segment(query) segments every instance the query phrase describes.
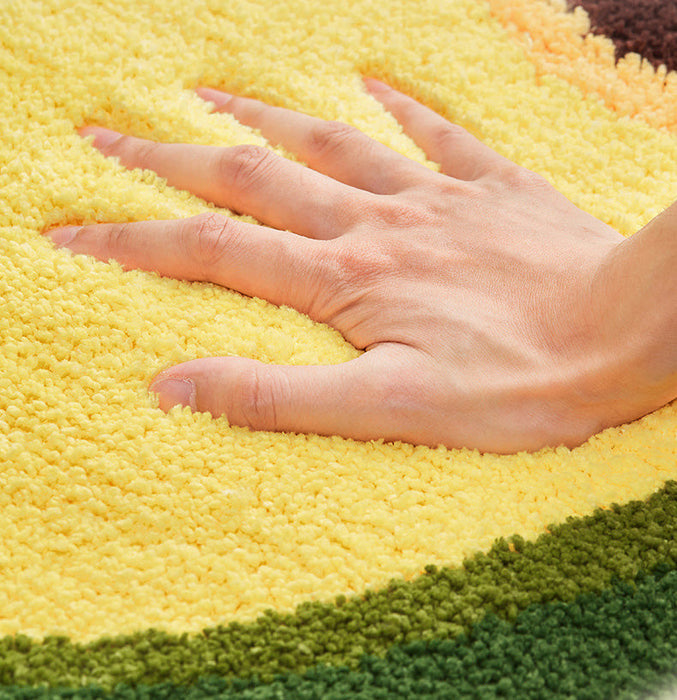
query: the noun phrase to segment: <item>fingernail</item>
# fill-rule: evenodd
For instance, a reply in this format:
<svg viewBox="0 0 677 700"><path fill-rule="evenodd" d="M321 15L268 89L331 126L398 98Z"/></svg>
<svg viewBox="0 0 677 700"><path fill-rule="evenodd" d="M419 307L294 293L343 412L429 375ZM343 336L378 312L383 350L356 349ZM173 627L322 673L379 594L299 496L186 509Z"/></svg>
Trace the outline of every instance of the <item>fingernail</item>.
<svg viewBox="0 0 677 700"><path fill-rule="evenodd" d="M101 127L95 126L89 126L79 129L78 133L83 137L91 135L95 136L93 144L97 149L103 149L121 138L122 134L118 132Z"/></svg>
<svg viewBox="0 0 677 700"><path fill-rule="evenodd" d="M60 248L68 245L76 236L81 227L77 226L67 226L65 227L57 228L46 232L53 242L56 248Z"/></svg>
<svg viewBox="0 0 677 700"><path fill-rule="evenodd" d="M167 411L174 406L180 405L189 407L193 410L196 410L196 387L194 382L188 378L170 378L153 382L150 387L150 391L158 394L160 407L163 411Z"/></svg>
<svg viewBox="0 0 677 700"><path fill-rule="evenodd" d="M390 90L389 86L384 83L373 78L365 78L364 81L366 87L370 92L374 93L385 92Z"/></svg>
<svg viewBox="0 0 677 700"><path fill-rule="evenodd" d="M204 100L213 103L218 108L224 107L233 97L233 95L214 89L201 87L196 89L196 93Z"/></svg>

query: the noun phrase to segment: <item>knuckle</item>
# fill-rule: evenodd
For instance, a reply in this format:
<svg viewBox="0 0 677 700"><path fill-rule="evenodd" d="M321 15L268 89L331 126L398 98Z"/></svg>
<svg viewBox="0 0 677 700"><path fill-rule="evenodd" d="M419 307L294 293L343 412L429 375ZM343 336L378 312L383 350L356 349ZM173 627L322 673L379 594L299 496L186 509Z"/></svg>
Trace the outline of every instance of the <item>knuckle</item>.
<svg viewBox="0 0 677 700"><path fill-rule="evenodd" d="M254 99L235 95L230 98L223 108L218 109L217 111L226 111L234 116L236 120L246 122L251 126L255 126L271 107L267 104Z"/></svg>
<svg viewBox="0 0 677 700"><path fill-rule="evenodd" d="M111 253L118 253L124 251L129 245L132 233L128 223L111 224L105 231L104 241L107 251Z"/></svg>
<svg viewBox="0 0 677 700"><path fill-rule="evenodd" d="M308 149L317 157L325 156L345 149L346 144L361 137L361 132L353 126L337 121L327 121L321 123L310 130L308 137Z"/></svg>
<svg viewBox="0 0 677 700"><path fill-rule="evenodd" d="M494 179L499 181L503 185L511 189L522 190L532 192L544 189L549 186L546 180L534 172L506 160L506 162L496 169L493 173Z"/></svg>
<svg viewBox="0 0 677 700"><path fill-rule="evenodd" d="M343 288L353 288L357 285L361 288L389 274L392 270L396 262L395 257L389 249L383 244L379 244L373 241L344 241L337 248L334 255L335 275Z"/></svg>
<svg viewBox="0 0 677 700"><path fill-rule="evenodd" d="M399 417L403 414L410 413L417 400L420 395L409 384L392 377L385 380L379 388L377 395L379 404L383 407L384 411L393 417Z"/></svg>
<svg viewBox="0 0 677 700"><path fill-rule="evenodd" d="M394 371L385 376L380 378L379 385L373 388L374 394L383 411L394 420L419 421L422 413L429 409L432 403L431 397L434 393L434 385L424 376L409 365L400 368L396 365L394 369L401 369L401 371Z"/></svg>
<svg viewBox="0 0 677 700"><path fill-rule="evenodd" d="M181 247L185 250L189 258L196 264L199 271L204 275L214 268L233 247L238 233L236 221L212 212L192 218L192 225L184 228L182 233L183 239Z"/></svg>
<svg viewBox="0 0 677 700"><path fill-rule="evenodd" d="M217 172L220 179L236 189L248 189L262 179L268 177L277 159L273 152L263 147L254 145L239 145L225 150L220 153L217 160Z"/></svg>
<svg viewBox="0 0 677 700"><path fill-rule="evenodd" d="M431 222L428 213L425 207L414 201L409 201L401 197L389 196L383 196L373 205L377 221L389 227L412 229Z"/></svg>
<svg viewBox="0 0 677 700"><path fill-rule="evenodd" d="M451 122L445 122L434 127L431 134L432 141L438 149L443 150L452 147L461 140L469 137L469 132L459 125Z"/></svg>
<svg viewBox="0 0 677 700"><path fill-rule="evenodd" d="M473 181L457 181L447 177L446 180L436 183L434 190L431 191L427 201L430 212L439 217L446 219L458 204L459 201L469 202L476 196L469 185Z"/></svg>
<svg viewBox="0 0 677 700"><path fill-rule="evenodd" d="M448 216L453 207L458 207L461 202L467 206L482 198L484 194L484 190L479 180L462 180L454 181L450 178L447 178L447 182L442 183L438 190L440 195L440 200L438 203L438 213Z"/></svg>
<svg viewBox="0 0 677 700"><path fill-rule="evenodd" d="M425 222L438 223L441 216L445 220L458 202L475 196L475 186L473 181L459 180L440 173L434 173L432 178L417 190L418 200L417 204L422 209Z"/></svg>
<svg viewBox="0 0 677 700"><path fill-rule="evenodd" d="M113 144L115 148L116 152L127 153L131 155L136 166L142 169L151 169L157 152L161 145L156 142L138 139L134 140L131 137L124 135Z"/></svg>
<svg viewBox="0 0 677 700"><path fill-rule="evenodd" d="M280 399L288 389L281 377L272 372L265 364L252 364L240 374L236 389L237 410L241 423L255 430L277 430L279 425L278 418L278 407Z"/></svg>

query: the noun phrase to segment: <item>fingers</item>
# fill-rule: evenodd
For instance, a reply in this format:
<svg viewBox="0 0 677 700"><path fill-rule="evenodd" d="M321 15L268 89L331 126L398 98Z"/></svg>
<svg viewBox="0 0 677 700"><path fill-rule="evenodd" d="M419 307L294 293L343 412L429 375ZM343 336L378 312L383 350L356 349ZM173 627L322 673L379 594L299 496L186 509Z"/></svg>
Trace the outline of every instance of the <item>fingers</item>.
<svg viewBox="0 0 677 700"><path fill-rule="evenodd" d="M368 195L277 155L268 149L251 145L222 148L185 144L164 144L124 135L101 127L86 127L80 130L82 136L95 135L94 145L105 155L117 157L125 167L153 170L175 187L187 190L219 206L250 215L269 226L311 237L327 239L341 235L351 224L356 202L367 199Z"/></svg>
<svg viewBox="0 0 677 700"><path fill-rule="evenodd" d="M440 163L442 172L452 177L464 180L474 180L489 174L510 162L477 139L463 128L448 121L433 111L411 98L374 79L365 79L365 85L371 94L385 106L401 124L406 134L420 146L431 160Z"/></svg>
<svg viewBox="0 0 677 700"><path fill-rule="evenodd" d="M370 138L355 128L343 123L327 121L282 108L270 106L253 99L233 96L227 93L207 88L200 88L196 91L202 98L215 104L217 111L230 113L241 123L260 130L264 137L273 144L280 145L296 155L313 169L350 186L378 194L395 194L420 184L423 179L430 176L430 170Z"/></svg>
<svg viewBox="0 0 677 700"><path fill-rule="evenodd" d="M166 411L175 405L188 406L197 411L208 412L214 417L225 416L230 424L258 430L337 435L363 440L393 436L398 427L379 402L381 398L379 392L368 389L377 370L369 353L347 363L324 366L278 366L238 357L219 357L194 360L172 367L160 373L151 384L150 390L158 394L160 408Z"/></svg>
<svg viewBox="0 0 677 700"><path fill-rule="evenodd" d="M213 213L209 213L183 220L153 221L119 224L103 224L55 229L47 232L58 247L66 247L75 253L92 255L102 261L117 260L127 269L141 269L184 280L213 282L248 295L266 299L277 305L290 305L312 316L310 305L316 301L327 277L325 270L329 257L324 249L326 243L243 222Z"/></svg>

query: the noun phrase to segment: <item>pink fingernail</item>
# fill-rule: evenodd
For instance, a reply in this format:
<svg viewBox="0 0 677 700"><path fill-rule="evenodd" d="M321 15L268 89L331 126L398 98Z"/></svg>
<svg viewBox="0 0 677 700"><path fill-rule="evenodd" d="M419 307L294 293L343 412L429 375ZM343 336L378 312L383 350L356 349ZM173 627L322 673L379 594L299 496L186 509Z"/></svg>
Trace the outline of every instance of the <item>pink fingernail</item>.
<svg viewBox="0 0 677 700"><path fill-rule="evenodd" d="M53 242L56 248L60 248L68 245L75 238L81 227L77 226L68 226L64 227L58 228L46 232Z"/></svg>
<svg viewBox="0 0 677 700"><path fill-rule="evenodd" d="M158 394L160 407L163 411L167 411L174 406L187 406L196 411L196 387L194 382L188 378L169 378L153 382L150 387L150 391Z"/></svg>
<svg viewBox="0 0 677 700"><path fill-rule="evenodd" d="M391 88L386 84L373 78L365 78L364 81L366 87L370 92L374 93L387 92Z"/></svg>
<svg viewBox="0 0 677 700"><path fill-rule="evenodd" d="M201 88L196 88L196 93L204 100L213 103L217 108L221 108L231 101L233 97L231 94L209 88Z"/></svg>
<svg viewBox="0 0 677 700"><path fill-rule="evenodd" d="M95 126L91 126L87 127L84 127L79 130L79 134L84 137L85 136L91 135L95 136L93 144L97 149L102 150L119 139L122 135L121 133L101 127Z"/></svg>

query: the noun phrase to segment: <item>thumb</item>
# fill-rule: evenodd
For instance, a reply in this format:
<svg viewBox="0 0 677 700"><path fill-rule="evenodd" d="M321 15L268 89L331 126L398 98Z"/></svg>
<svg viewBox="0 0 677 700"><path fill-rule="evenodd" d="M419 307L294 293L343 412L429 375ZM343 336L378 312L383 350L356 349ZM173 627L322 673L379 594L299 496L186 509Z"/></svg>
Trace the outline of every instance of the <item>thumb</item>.
<svg viewBox="0 0 677 700"><path fill-rule="evenodd" d="M162 371L152 382L150 390L158 394L160 408L165 411L177 405L188 406L193 410L210 413L214 417L225 416L230 424L260 430L340 435L364 440L384 436L378 390L373 386L375 373L368 353L351 361L336 365L312 366L280 366L238 357L215 357L189 361Z"/></svg>

